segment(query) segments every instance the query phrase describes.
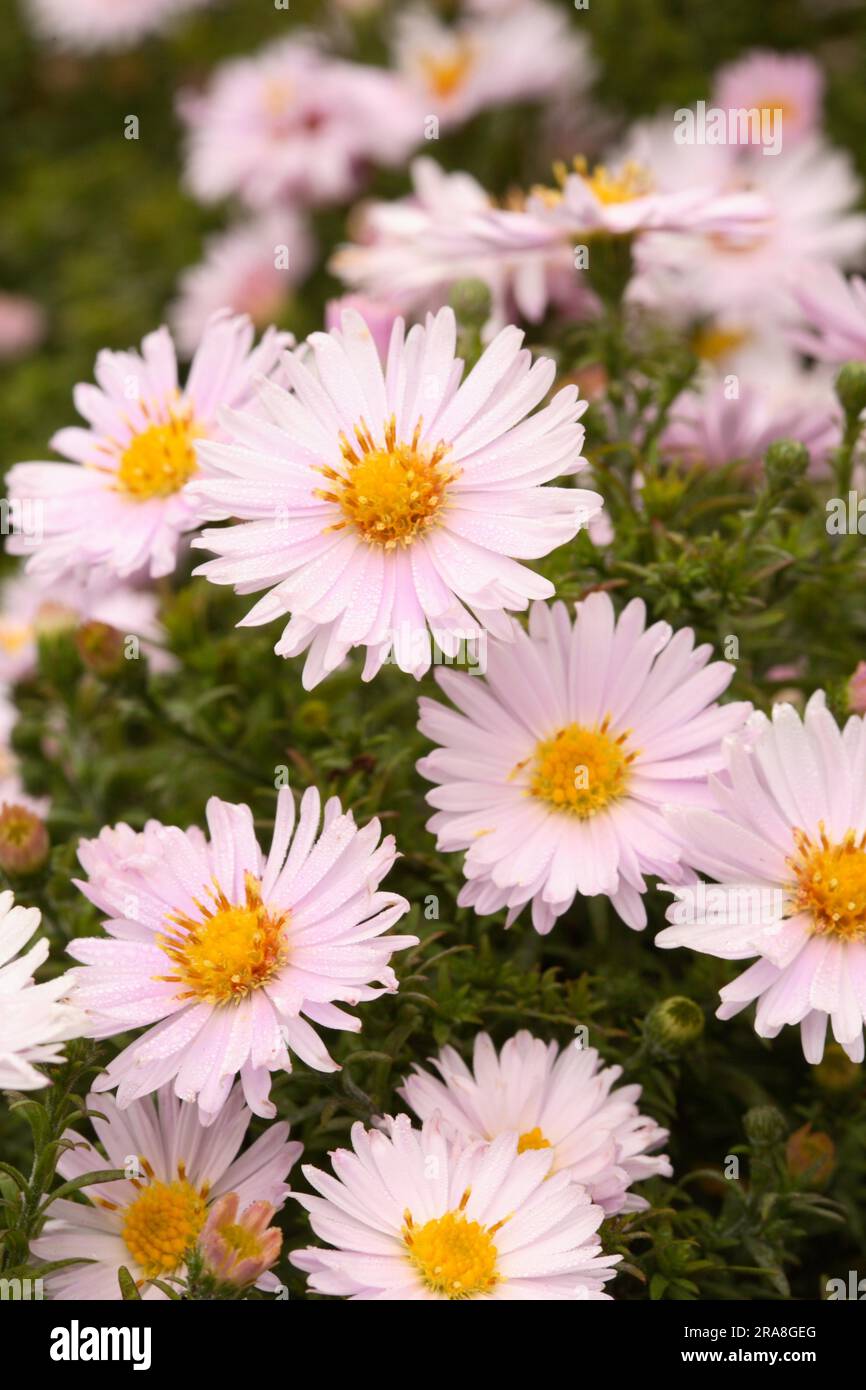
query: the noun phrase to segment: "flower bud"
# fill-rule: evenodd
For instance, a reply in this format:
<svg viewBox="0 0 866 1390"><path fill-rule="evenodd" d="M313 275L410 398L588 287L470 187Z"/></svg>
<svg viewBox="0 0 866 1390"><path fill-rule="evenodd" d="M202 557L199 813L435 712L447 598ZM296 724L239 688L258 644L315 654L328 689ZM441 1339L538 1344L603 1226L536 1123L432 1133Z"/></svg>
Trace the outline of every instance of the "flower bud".
<svg viewBox="0 0 866 1390"><path fill-rule="evenodd" d="M857 418L866 407L866 362L852 361L843 365L837 374L835 384L836 394L847 416L853 419Z"/></svg>
<svg viewBox="0 0 866 1390"><path fill-rule="evenodd" d="M467 279L456 282L451 291L449 301L461 326L481 328L490 316L492 300L490 291L487 285L479 279Z"/></svg>
<svg viewBox="0 0 866 1390"><path fill-rule="evenodd" d="M810 455L805 445L798 441L787 439L782 439L773 442L768 448L765 457L765 470L768 486L774 494L783 494L799 484L807 472L810 462Z"/></svg>
<svg viewBox="0 0 866 1390"><path fill-rule="evenodd" d="M46 863L50 850L50 841L46 827L40 817L23 805L6 803L0 809L0 868L10 876L26 876L38 872Z"/></svg>
<svg viewBox="0 0 866 1390"><path fill-rule="evenodd" d="M812 1131L811 1124L807 1123L789 1136L786 1147L786 1163L790 1175L803 1179L810 1187L822 1187L828 1182L835 1168L835 1147L829 1135L819 1131Z"/></svg>
<svg viewBox="0 0 866 1390"><path fill-rule="evenodd" d="M654 1005L644 1020L644 1035L650 1047L658 1056L673 1055L682 1051L702 1036L704 1029L704 1013L694 1001L682 996L673 996Z"/></svg>
<svg viewBox="0 0 866 1390"><path fill-rule="evenodd" d="M109 677L117 675L123 667L124 657L124 641L123 634L107 624L96 621L89 621L78 628L75 635L75 644L82 662L88 670L101 677Z"/></svg>
<svg viewBox="0 0 866 1390"><path fill-rule="evenodd" d="M784 1136L786 1129L785 1121L780 1111L772 1105L754 1107L747 1112L744 1118L744 1128L749 1142L756 1147L770 1147L778 1143Z"/></svg>

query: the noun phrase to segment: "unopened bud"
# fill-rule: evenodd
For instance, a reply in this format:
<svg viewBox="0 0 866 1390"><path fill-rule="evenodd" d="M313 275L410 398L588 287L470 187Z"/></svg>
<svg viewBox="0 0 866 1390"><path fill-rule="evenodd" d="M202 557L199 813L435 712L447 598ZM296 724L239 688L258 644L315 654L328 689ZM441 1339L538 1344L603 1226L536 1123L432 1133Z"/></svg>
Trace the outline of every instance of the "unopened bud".
<svg viewBox="0 0 866 1390"><path fill-rule="evenodd" d="M50 841L46 827L40 817L26 807L19 804L4 803L0 809L0 867L10 876L26 876L38 872L46 863L50 850Z"/></svg>
<svg viewBox="0 0 866 1390"><path fill-rule="evenodd" d="M659 1055L674 1054L683 1050L702 1036L704 1029L704 1013L695 1002L684 996L673 996L654 1005L644 1020L644 1035L649 1044Z"/></svg>
<svg viewBox="0 0 866 1390"><path fill-rule="evenodd" d="M75 635L75 644L82 662L88 670L101 677L110 677L118 674L123 667L124 659L124 641L123 634L109 625L98 621L89 621L78 628Z"/></svg>
<svg viewBox="0 0 866 1390"><path fill-rule="evenodd" d="M744 1118L744 1127L749 1142L756 1147L771 1147L782 1139L786 1130L785 1119L776 1107L768 1105L754 1107L747 1112Z"/></svg>

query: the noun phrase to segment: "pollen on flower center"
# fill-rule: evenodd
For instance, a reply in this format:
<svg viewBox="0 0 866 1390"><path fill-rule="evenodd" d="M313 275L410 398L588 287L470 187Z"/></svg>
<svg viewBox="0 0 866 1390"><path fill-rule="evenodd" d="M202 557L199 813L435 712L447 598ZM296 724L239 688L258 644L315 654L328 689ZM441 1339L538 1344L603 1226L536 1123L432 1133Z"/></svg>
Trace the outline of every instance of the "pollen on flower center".
<svg viewBox="0 0 866 1390"><path fill-rule="evenodd" d="M834 936L844 940L866 940L866 835L858 835L849 830L841 842L836 843L829 841L822 824L817 844L802 830L795 830L796 854L789 859L796 881L792 896L793 911L809 913L814 933Z"/></svg>
<svg viewBox="0 0 866 1390"><path fill-rule="evenodd" d="M531 762L529 794L582 819L587 819L624 794L627 788L629 767L638 754L625 751L627 732L614 737L608 732L609 721L606 717L599 728L590 728L574 723L560 730L551 737L538 743L532 758L519 765L517 771Z"/></svg>
<svg viewBox="0 0 866 1390"><path fill-rule="evenodd" d="M539 1127L536 1127L520 1135L518 1143L518 1154L531 1150L539 1150L551 1147L550 1141L545 1137Z"/></svg>
<svg viewBox="0 0 866 1390"><path fill-rule="evenodd" d="M498 1253L493 1236L502 1223L488 1229L465 1217L463 1210L469 1195L467 1191L459 1209L428 1221L420 1228L415 1227L411 1213L405 1211L403 1237L411 1259L429 1289L451 1300L466 1299L487 1294L499 1280L496 1266Z"/></svg>
<svg viewBox="0 0 866 1390"><path fill-rule="evenodd" d="M411 443L397 441L394 417L385 428L384 445L377 444L363 421L355 430L357 448L345 436L341 436L341 448L347 469L343 475L328 467L321 470L333 485L332 490L317 490L317 495L337 504L345 518L330 528L336 530L350 525L365 542L388 550L411 545L435 523L444 506L447 487L459 475L444 465L449 446L442 442L431 448L420 443L421 421L417 425Z"/></svg>
<svg viewBox="0 0 866 1390"><path fill-rule="evenodd" d="M167 497L179 491L198 470L193 441L203 433L192 419L182 414L172 414L168 421L153 424L133 437L122 454L117 472L117 481L121 490L136 500L146 500L156 497Z"/></svg>
<svg viewBox="0 0 866 1390"><path fill-rule="evenodd" d="M195 998L215 1004L238 1002L269 981L287 960L286 928L289 914L272 914L262 902L260 884L249 873L246 877L246 896L243 905L232 904L219 888L208 890L213 905L196 904L203 918L198 921L183 914L170 917L179 930L158 938L158 943L175 966L175 974L157 977L181 986L180 998Z"/></svg>
<svg viewBox="0 0 866 1390"><path fill-rule="evenodd" d="M148 1279L171 1273L181 1265L185 1254L196 1240L205 1224L207 1209L204 1197L185 1178L170 1183L150 1182L127 1209L122 1234L128 1250Z"/></svg>

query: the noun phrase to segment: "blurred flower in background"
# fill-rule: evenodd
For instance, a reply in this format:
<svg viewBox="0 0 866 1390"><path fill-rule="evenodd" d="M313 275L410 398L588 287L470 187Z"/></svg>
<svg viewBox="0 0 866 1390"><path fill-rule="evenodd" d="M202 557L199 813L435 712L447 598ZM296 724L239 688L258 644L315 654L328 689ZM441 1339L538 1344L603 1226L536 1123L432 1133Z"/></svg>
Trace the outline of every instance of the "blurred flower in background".
<svg viewBox="0 0 866 1390"><path fill-rule="evenodd" d="M131 46L150 33L162 30L176 18L211 4L214 0L22 0L28 10L36 33L62 47L80 50L120 48Z"/></svg>

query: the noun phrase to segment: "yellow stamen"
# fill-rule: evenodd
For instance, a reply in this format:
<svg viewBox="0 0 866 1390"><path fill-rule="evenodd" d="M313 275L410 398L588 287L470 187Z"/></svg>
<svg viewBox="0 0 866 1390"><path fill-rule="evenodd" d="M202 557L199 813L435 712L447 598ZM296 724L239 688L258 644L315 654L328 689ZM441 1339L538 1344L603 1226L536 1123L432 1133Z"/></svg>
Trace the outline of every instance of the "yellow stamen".
<svg viewBox="0 0 866 1390"><path fill-rule="evenodd" d="M437 97L445 99L454 95L465 83L474 65L474 53L471 44L465 40L460 40L448 55L422 54L419 58L419 63L431 93Z"/></svg>
<svg viewBox="0 0 866 1390"><path fill-rule="evenodd" d="M524 1133L520 1136L518 1144L518 1153L522 1153L530 1150L539 1150L551 1147L550 1141L546 1139L538 1126Z"/></svg>
<svg viewBox="0 0 866 1390"><path fill-rule="evenodd" d="M181 913L168 919L177 925L178 931L157 938L158 944L176 967L176 973L156 978L176 983L181 987L179 998L195 998L215 1004L237 1003L270 980L287 960L286 930L288 913L273 914L262 904L260 883L247 873L245 902L239 905L230 903L218 886L208 890L212 907L195 901L203 920L196 920Z"/></svg>
<svg viewBox="0 0 866 1390"><path fill-rule="evenodd" d="M533 757L526 761L532 763L528 793L583 820L590 818L610 803L622 797L627 790L630 766L638 752L625 752L627 732L614 738L608 731L610 721L607 717L597 729L573 723L537 744Z"/></svg>
<svg viewBox="0 0 866 1390"><path fill-rule="evenodd" d="M827 935L850 941L866 940L866 837L849 830L840 842L829 841L822 822L817 843L800 829L795 830L796 853L787 861L794 872L795 884L792 890L791 906L794 912L804 912L810 916L813 934Z"/></svg>
<svg viewBox="0 0 866 1390"><path fill-rule="evenodd" d="M496 1228L486 1229L477 1222L468 1220L463 1213L463 1202L460 1209L428 1221L416 1230L410 1212L405 1212L403 1238L411 1259L429 1289L450 1300L475 1298L488 1294L500 1279L497 1270L498 1251L491 1235Z"/></svg>
<svg viewBox="0 0 866 1390"><path fill-rule="evenodd" d="M434 525L445 504L447 488L459 475L459 471L449 471L443 463L449 448L444 442L432 447L420 442L422 423L417 424L411 442L397 441L394 417L385 428L383 445L377 445L364 421L355 428L355 446L343 435L340 448L347 466L341 474L329 468L321 469L333 488L317 490L317 495L338 505L345 519L330 528L337 530L349 525L368 544L391 550L398 546L408 547Z"/></svg>
<svg viewBox="0 0 866 1390"><path fill-rule="evenodd" d="M172 1273L182 1264L185 1255L200 1233L206 1220L206 1204L202 1197L188 1181L177 1181L172 1183L154 1182L146 1186L127 1209L122 1235L130 1254L149 1279Z"/></svg>
<svg viewBox="0 0 866 1390"><path fill-rule="evenodd" d="M202 435L202 430L187 414L171 414L167 421L153 424L133 437L122 453L117 473L118 488L135 500L143 501L156 497L167 497L179 491L197 471L197 464L193 443L194 439Z"/></svg>

